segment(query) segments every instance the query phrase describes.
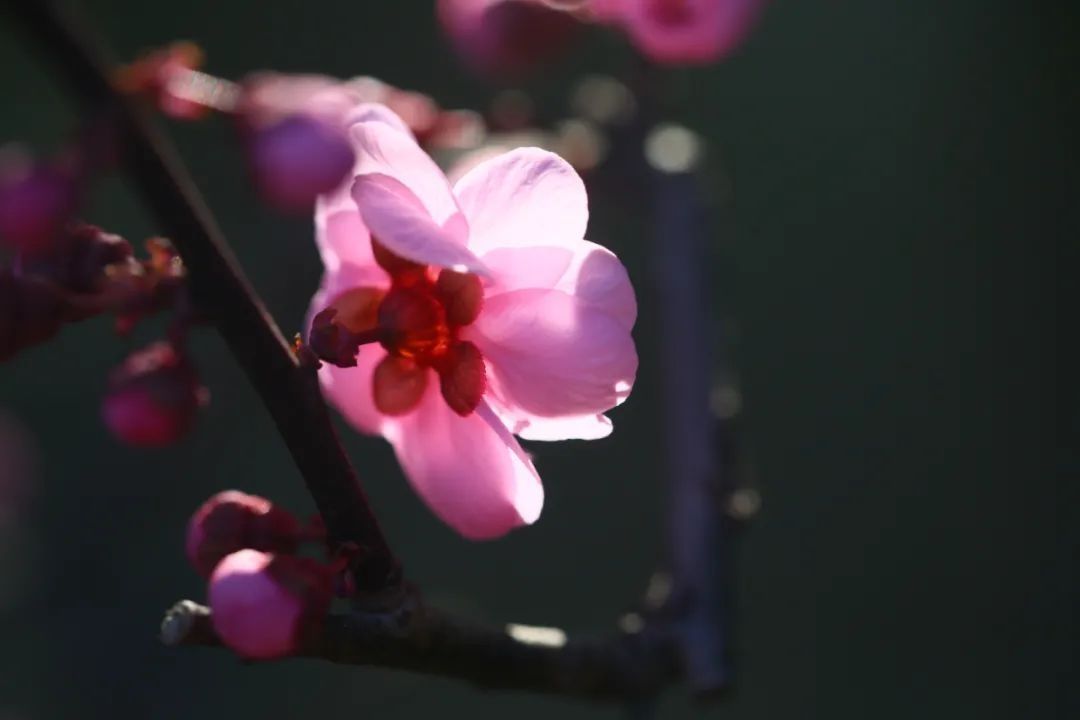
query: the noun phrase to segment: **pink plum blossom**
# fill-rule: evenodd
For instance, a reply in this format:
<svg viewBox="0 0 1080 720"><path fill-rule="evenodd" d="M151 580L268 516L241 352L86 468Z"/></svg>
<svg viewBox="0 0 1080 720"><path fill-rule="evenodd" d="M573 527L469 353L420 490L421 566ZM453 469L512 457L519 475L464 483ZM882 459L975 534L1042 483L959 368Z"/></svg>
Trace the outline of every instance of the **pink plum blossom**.
<svg viewBox="0 0 1080 720"><path fill-rule="evenodd" d="M520 148L483 161L451 185L394 114L382 106L367 105L354 112L350 133L358 158L353 180L318 200L316 211L317 242L327 271L312 304L313 332L327 330L327 319L352 333L374 333L380 342L360 346L353 367L323 366L319 375L326 395L356 429L382 435L391 443L412 486L440 518L469 539L493 538L537 519L544 499L539 474L513 435L532 440L593 439L608 436L613 426L603 413L626 400L635 379L637 358L631 332L636 316L636 300L625 269L612 252L584 239L588 215L586 188L571 166L558 156L536 148Z"/></svg>
<svg viewBox="0 0 1080 720"><path fill-rule="evenodd" d="M593 0L590 9L594 20L611 23L622 27L640 51L649 58L659 63L681 65L704 64L714 62L728 55L741 44L765 5L765 0Z"/></svg>

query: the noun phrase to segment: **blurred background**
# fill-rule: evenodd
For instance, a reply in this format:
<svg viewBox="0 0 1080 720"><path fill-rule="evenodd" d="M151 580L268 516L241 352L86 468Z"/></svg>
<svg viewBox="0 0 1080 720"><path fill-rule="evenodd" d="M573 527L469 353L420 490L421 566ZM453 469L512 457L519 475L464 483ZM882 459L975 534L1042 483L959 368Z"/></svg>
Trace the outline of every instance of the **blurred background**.
<svg viewBox="0 0 1080 720"><path fill-rule="evenodd" d="M1076 143L1077 9L1064 3L987 0L880 2L805 0L771 5L740 53L711 68L665 71L666 116L702 135L713 235L714 335L736 368L742 450L763 505L737 540L737 690L718 706L699 707L678 691L664 696L657 717L791 718L1080 718L1078 621L1080 529L1075 368L1072 267L1077 253ZM0 369L0 718L305 718L334 713L357 717L620 717L620 709L525 695L486 694L455 682L302 661L247 666L225 652L162 647L156 636L163 610L180 597L202 598L203 584L183 559L186 518L208 495L227 487L263 494L306 515L311 503L260 402L213 332L196 332L193 351L213 400L193 434L177 447L153 452L120 448L99 422L98 408L107 373L134 343L116 341L105 319L73 327ZM637 599L662 552L663 463L656 316L646 221L615 187L593 193L590 236L620 253L639 291L641 373L631 401L612 414L617 431L605 441L533 445L549 498L541 522L496 543L469 544L440 524L408 489L387 444L342 428L344 440L409 574L436 603L488 620L560 625L571 631L604 631ZM500 89L463 69L439 31L430 2L263 1L148 3L131 0L87 0L84 5L122 58L179 38L200 43L215 74L236 78L259 68L370 76L431 95L445 107L487 108ZM253 282L287 333L298 330L321 272L309 218L283 218L258 203L224 122L174 126L174 136ZM46 153L77 128L77 108L7 22L0 25L0 141L21 140ZM548 118L571 117L570 91L584 74L629 75L637 62L633 49L615 33L589 28L573 51L520 86ZM128 187L115 176L98 182L85 217L137 242L157 230Z"/></svg>

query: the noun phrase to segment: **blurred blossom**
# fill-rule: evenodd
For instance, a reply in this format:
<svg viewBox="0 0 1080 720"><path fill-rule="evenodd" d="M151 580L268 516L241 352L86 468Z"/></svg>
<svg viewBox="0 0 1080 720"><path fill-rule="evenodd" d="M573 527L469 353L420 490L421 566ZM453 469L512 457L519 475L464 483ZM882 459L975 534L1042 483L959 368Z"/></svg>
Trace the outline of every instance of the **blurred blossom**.
<svg viewBox="0 0 1080 720"><path fill-rule="evenodd" d="M160 447L172 444L186 435L193 425L200 407L206 404L209 393L201 386L193 366L168 342L159 342L132 353L109 377L109 388L102 402L101 413L106 426L117 439L129 445L140 447Z"/></svg>
<svg viewBox="0 0 1080 720"><path fill-rule="evenodd" d="M573 3L552 3L541 0L438 0L437 12L445 31L459 54L475 69L487 75L501 77L518 75L541 63L557 56L569 46L580 24L573 14L553 6Z"/></svg>
<svg viewBox="0 0 1080 720"><path fill-rule="evenodd" d="M594 0L589 6L596 21L614 24L622 28L641 52L655 62L676 65L691 65L712 63L725 57L738 47L747 35L763 9L767 0Z"/></svg>
<svg viewBox="0 0 1080 720"><path fill-rule="evenodd" d="M249 164L254 182L265 199L283 211L307 211L318 195L330 191L342 181L352 167L355 161L350 143L338 127L308 115L294 115L267 126L254 130L248 139Z"/></svg>
<svg viewBox="0 0 1080 720"><path fill-rule="evenodd" d="M307 211L318 195L328 192L342 182L354 164L353 149L345 134L345 117L357 101L342 83L323 76L297 76L266 73L253 76L244 82L237 113L247 152L249 166L255 185L267 201L284 211Z"/></svg>
<svg viewBox="0 0 1080 720"><path fill-rule="evenodd" d="M232 83L197 72L205 60L203 50L193 43L181 41L148 53L120 69L116 76L116 84L122 91L144 97L165 115L182 120L200 120L214 110L229 110L236 101L235 87Z"/></svg>
<svg viewBox="0 0 1080 720"><path fill-rule="evenodd" d="M539 475L512 434L535 440L596 439L611 433L611 422L603 413L626 400L634 381L638 361L630 333L636 318L636 300L625 270L613 253L584 239L588 213L586 190L579 176L563 158L537 148L520 148L491 158L473 167L453 185L407 133L403 121L381 106L370 106L350 129L359 157L354 179L318 201L316 213L317 240L326 270L321 289L312 301L312 340L347 336L379 338L358 348L350 368L326 364L319 373L325 393L355 427L390 440L410 482L437 515L464 536L475 539L496 537L537 519L544 499Z"/></svg>
<svg viewBox="0 0 1080 720"><path fill-rule="evenodd" d="M35 478L37 463L37 454L34 440L27 429L12 415L0 410L0 528L14 522L19 512L25 505L30 495Z"/></svg>
<svg viewBox="0 0 1080 720"><path fill-rule="evenodd" d="M78 197L75 173L59 164L34 160L23 148L12 146L0 147L0 243L25 252L33 252L48 246L74 214Z"/></svg>

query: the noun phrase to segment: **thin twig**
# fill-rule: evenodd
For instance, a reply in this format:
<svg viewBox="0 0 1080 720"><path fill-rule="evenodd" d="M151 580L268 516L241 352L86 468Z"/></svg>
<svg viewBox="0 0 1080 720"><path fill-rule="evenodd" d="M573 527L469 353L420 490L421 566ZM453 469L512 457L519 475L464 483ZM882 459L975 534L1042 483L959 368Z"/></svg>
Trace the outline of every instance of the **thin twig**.
<svg viewBox="0 0 1080 720"><path fill-rule="evenodd" d="M512 625L503 627L487 626L462 620L418 603L407 602L404 609L391 614L356 613L328 616L320 632L309 639L297 655L348 665L375 666L463 680L485 689L523 691L570 696L586 699L623 701L651 697L680 674L678 658L670 637L646 626L638 633L622 633L611 638L591 639L567 638L560 630ZM215 646L222 644L214 630L209 609L191 601L181 601L168 612L162 624L162 638L165 644Z"/></svg>
<svg viewBox="0 0 1080 720"><path fill-rule="evenodd" d="M167 139L159 132L144 109L115 90L111 81L113 64L86 25L61 8L60 3L48 0L5 0L9 9L54 64L72 89L88 107L114 106L123 160L134 183L181 254L188 269L192 299L201 312L220 332L271 414L327 526L331 546L358 546L353 570L359 592L371 593L395 587L401 580L400 566L384 537L355 472L340 445L311 368L298 361L291 348L243 274L201 196Z"/></svg>

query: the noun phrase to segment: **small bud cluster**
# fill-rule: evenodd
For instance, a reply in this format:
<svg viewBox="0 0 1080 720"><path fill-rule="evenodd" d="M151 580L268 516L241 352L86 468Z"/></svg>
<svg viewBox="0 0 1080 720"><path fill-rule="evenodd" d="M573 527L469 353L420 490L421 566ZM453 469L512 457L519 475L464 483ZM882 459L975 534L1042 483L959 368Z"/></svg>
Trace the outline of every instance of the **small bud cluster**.
<svg viewBox="0 0 1080 720"><path fill-rule="evenodd" d="M336 590L349 586L341 561L328 564L294 554L305 540L323 540L323 529L317 521L304 528L291 513L263 498L231 490L219 493L208 500L195 512L188 524L186 547L188 559L198 572L208 580L208 598L215 629L223 642L240 656L250 659L274 659L294 654L321 626Z"/></svg>

